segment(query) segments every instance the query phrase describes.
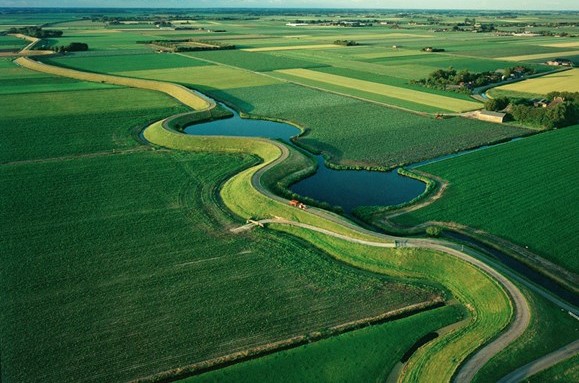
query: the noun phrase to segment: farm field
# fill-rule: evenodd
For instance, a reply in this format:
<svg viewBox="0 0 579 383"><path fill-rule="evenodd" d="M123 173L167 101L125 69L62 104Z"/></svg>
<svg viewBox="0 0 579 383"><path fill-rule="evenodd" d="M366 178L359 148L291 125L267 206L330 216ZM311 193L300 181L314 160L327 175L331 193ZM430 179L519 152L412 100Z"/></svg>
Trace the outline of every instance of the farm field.
<svg viewBox="0 0 579 383"><path fill-rule="evenodd" d="M17 51L23 48L27 45L24 41L15 37L11 36L0 36L0 53L5 52L10 52Z"/></svg>
<svg viewBox="0 0 579 383"><path fill-rule="evenodd" d="M563 56L579 64L577 12L311 9L124 9L112 9L3 8L0 12L0 203L0 340L0 382L124 382L128 381L231 382L394 382L388 378L419 339L436 331L441 335L413 351L396 382L450 382L472 371L473 383L492 382L579 337L578 309L552 287L532 284L522 274L481 253L477 240L532 261L539 271L575 292L579 274L576 191L579 187L576 175L579 125L543 132L518 122L492 123L474 119L484 95L469 93L482 79L439 80L426 88L417 81L440 69L499 72L523 65L542 76L488 90L490 96L542 97L550 91L577 91L577 69L554 73L545 61ZM398 212L383 206L363 207L355 217L322 209L329 203L304 199L286 188L314 170L318 153L318 166L382 171L433 159L415 169L447 182L433 193ZM241 116L289 123L303 131L292 145L260 138L186 135L181 131L189 124L223 117L230 112L186 88L198 91L238 111ZM4 34L9 28L31 25L64 33L38 42L37 49L57 49L53 55L13 59L26 42ZM577 381L576 356L532 377L528 381ZM472 241L459 242L448 232L453 228L474 236ZM437 157L526 137L443 160ZM66 45L77 42L87 43L90 49L78 52ZM375 233L370 224L405 235ZM173 53L158 51L177 42L183 45ZM345 188L325 186L329 191L346 195ZM467 361L482 358L481 369ZM309 206L298 209L293 197ZM434 226L447 226L440 234Z"/></svg>
<svg viewBox="0 0 579 383"><path fill-rule="evenodd" d="M480 104L473 101L459 100L448 97L395 87L368 81L352 79L346 77L323 73L305 69L290 69L288 70L278 70L278 72L289 76L308 79L323 83L327 83L347 88L362 89L366 92L382 95L388 95L394 98L408 100L415 103L422 104L433 107L437 107L456 112L461 112L480 108Z"/></svg>
<svg viewBox="0 0 579 383"><path fill-rule="evenodd" d="M525 134L527 130L460 118L438 120L376 105L342 96L297 86L292 84L275 85L224 90L207 90L208 94L235 106L244 112L255 115L279 118L296 122L310 133L297 140L300 144L314 151L320 151L326 155L331 162L349 166L377 166L393 167L400 164L410 163L494 141ZM450 136L454 137L452 141L446 139ZM272 98L281 102L271 102Z"/></svg>
<svg viewBox="0 0 579 383"><path fill-rule="evenodd" d="M577 210L574 191L579 186L577 178L572 176L576 165L577 138L579 133L579 125L527 138L522 140L417 168L449 181L450 185L442 198L429 206L395 218L396 222L413 225L430 220L463 224L495 234L520 244L575 273L579 273L579 264L575 253L579 244L575 235ZM533 219L533 217L551 217L551 219Z"/></svg>
<svg viewBox="0 0 579 383"><path fill-rule="evenodd" d="M296 382L344 382L385 380L396 363L401 360L407 350L417 341L424 336L456 321L462 315L460 307L448 306L395 321L351 332L289 350L280 352L254 360L179 381L180 383L223 382L253 382L257 381Z"/></svg>
<svg viewBox="0 0 579 383"><path fill-rule="evenodd" d="M489 93L493 97L498 97L502 95L523 96L531 97L536 96L543 96L550 92L557 91L564 91L573 92L579 89L579 69L572 69L567 71L548 75L538 78L530 79L520 82L503 86L497 88L493 88Z"/></svg>

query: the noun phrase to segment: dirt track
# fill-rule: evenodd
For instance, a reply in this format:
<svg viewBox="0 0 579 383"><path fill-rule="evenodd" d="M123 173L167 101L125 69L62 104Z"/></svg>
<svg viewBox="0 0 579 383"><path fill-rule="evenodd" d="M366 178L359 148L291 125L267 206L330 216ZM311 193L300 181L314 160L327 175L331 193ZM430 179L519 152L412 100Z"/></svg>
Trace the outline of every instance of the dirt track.
<svg viewBox="0 0 579 383"><path fill-rule="evenodd" d="M523 366L502 378L497 383L517 383L531 376L571 357L579 353L579 339L559 349Z"/></svg>

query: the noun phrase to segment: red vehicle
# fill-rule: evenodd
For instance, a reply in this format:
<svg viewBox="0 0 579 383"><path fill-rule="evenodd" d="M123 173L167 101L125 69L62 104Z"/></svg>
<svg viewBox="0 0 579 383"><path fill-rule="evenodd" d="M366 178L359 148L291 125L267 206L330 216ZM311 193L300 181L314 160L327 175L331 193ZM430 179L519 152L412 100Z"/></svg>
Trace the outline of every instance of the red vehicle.
<svg viewBox="0 0 579 383"><path fill-rule="evenodd" d="M305 210L306 209L306 205L303 203L297 200L293 199L294 200L289 201L289 205L292 206L296 207L300 209Z"/></svg>

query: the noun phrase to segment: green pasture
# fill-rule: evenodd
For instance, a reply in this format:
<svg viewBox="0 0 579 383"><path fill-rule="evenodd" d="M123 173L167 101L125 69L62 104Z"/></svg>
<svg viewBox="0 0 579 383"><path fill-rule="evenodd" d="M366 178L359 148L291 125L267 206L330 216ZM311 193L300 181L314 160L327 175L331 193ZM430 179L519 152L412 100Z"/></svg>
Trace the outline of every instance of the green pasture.
<svg viewBox="0 0 579 383"><path fill-rule="evenodd" d="M210 64L181 56L179 55L163 53L142 53L144 54L113 56L115 57L103 56L67 56L49 59L44 61L49 64L72 68L84 71L108 73L137 71L156 70L176 68L184 68L200 66L206 66Z"/></svg>
<svg viewBox="0 0 579 383"><path fill-rule="evenodd" d="M207 90L209 94L226 101L247 113L291 120L308 129L309 133L298 140L299 143L315 151L322 151L333 162L345 165L357 165L393 167L400 164L415 162L490 142L524 134L527 130L460 118L438 120L376 105L342 96L289 84L275 85L224 90Z"/></svg>
<svg viewBox="0 0 579 383"><path fill-rule="evenodd" d="M0 89L0 95L33 93L44 92L55 92L77 90L100 89L115 88L113 85L107 84L84 82L62 77L50 76L24 68L18 66L8 59L0 60L0 81L2 81L2 86Z"/></svg>
<svg viewBox="0 0 579 383"><path fill-rule="evenodd" d="M574 126L535 136L522 140L421 167L419 169L448 180L450 184L443 198L428 206L396 218L396 222L412 225L426 221L456 222L489 232L515 242L576 273L579 271L579 260L575 255L579 244L575 234L578 206L575 202L575 192L579 186L577 177L573 176L576 166L576 152L579 127Z"/></svg>
<svg viewBox="0 0 579 383"><path fill-rule="evenodd" d="M402 78L383 74L376 74L357 70L332 67L326 67L322 68L317 68L316 71L350 77L350 78L374 82L387 85L419 91L425 93L444 96L472 102L474 100L467 94L430 88L429 88L418 85L412 84L407 80Z"/></svg>
<svg viewBox="0 0 579 383"><path fill-rule="evenodd" d="M420 90L394 86L376 82L351 78L351 77L304 69L294 69L277 71L275 73L296 83L303 83L314 86L318 88L336 91L342 94L358 96L361 92L369 96L383 97L385 103L389 103L396 106L402 106L409 105L411 110L422 111L430 111L434 109L438 111L464 112L481 108L481 104L472 100L450 97L446 95L423 92Z"/></svg>
<svg viewBox="0 0 579 383"><path fill-rule="evenodd" d="M394 321L361 329L263 357L179 381L181 383L222 382L318 382L322 383L339 382L371 382L379 380L384 381L392 369L410 347L423 336L459 320L463 314L460 306L448 306Z"/></svg>
<svg viewBox="0 0 579 383"><path fill-rule="evenodd" d="M378 103L385 107L391 107L407 109L408 111L420 113L428 113L453 112L447 107L442 105L438 106L421 104L412 101L408 99L397 97L399 98L392 97L389 92L367 92L365 87L342 86L326 81L324 82L301 76L295 76L288 73L280 72L274 72L272 75L279 79L288 81L294 84L313 88L319 90L349 97L356 98L366 101ZM333 69L331 66L327 69ZM391 89L394 91L397 89Z"/></svg>
<svg viewBox="0 0 579 383"><path fill-rule="evenodd" d="M5 51L17 51L25 47L28 43L24 40L12 36L6 35L0 35L0 52Z"/></svg>
<svg viewBox="0 0 579 383"><path fill-rule="evenodd" d="M49 39L46 40L49 46L55 46L68 45L72 42L79 42L88 43L90 51L98 51L134 49L142 49L145 51L150 49L145 45L137 44L137 41L150 40L141 34L132 32L120 32L104 30L100 30L70 30L64 33L62 37Z"/></svg>
<svg viewBox="0 0 579 383"><path fill-rule="evenodd" d="M280 57L266 53L227 50L222 51L194 52L185 53L188 56L195 57L206 60L217 62L222 64L234 66L258 72L272 71L274 70L298 68L309 68L318 67L323 65L318 64L304 60L287 58L288 57Z"/></svg>

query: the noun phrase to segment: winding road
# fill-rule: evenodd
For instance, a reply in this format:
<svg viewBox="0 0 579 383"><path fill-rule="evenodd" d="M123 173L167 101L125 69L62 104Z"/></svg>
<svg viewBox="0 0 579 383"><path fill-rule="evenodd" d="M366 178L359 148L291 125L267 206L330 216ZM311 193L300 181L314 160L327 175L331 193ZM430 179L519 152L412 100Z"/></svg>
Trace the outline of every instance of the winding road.
<svg viewBox="0 0 579 383"><path fill-rule="evenodd" d="M511 298L515 315L509 327L504 331L493 341L476 351L458 370L455 376L455 382L469 382L486 362L519 337L526 329L530 320L530 312L528 304L522 293L508 278L488 264L480 260L481 253L473 249L443 240L399 237L381 234L365 229L339 215L317 208L309 208L307 212L357 232L376 239L375 241L359 239L307 224L286 220L282 218L267 219L258 221L263 224L281 224L290 225L318 232L348 241L371 246L389 248L396 247L399 242L404 242L404 246L430 249L447 253L473 265L490 276L501 285ZM192 91L173 84L156 81L125 78L109 75L91 74L84 72L52 66L21 57L16 61L21 65L39 71L83 80L100 82L104 81L138 88L153 89L170 95L182 102L199 110L208 110L216 105ZM288 200L274 194L262 185L261 178L264 173L273 167L282 162L289 156L289 150L286 146L274 141L267 140L280 149L280 156L269 163L262 166L253 174L251 181L253 187L268 198L287 204ZM563 360L561 354L555 354L549 361ZM249 225L233 230L238 231L249 229ZM532 363L540 363L542 358ZM529 284L524 280L520 280L524 284Z"/></svg>

